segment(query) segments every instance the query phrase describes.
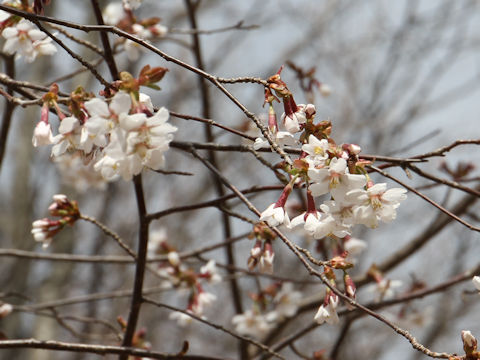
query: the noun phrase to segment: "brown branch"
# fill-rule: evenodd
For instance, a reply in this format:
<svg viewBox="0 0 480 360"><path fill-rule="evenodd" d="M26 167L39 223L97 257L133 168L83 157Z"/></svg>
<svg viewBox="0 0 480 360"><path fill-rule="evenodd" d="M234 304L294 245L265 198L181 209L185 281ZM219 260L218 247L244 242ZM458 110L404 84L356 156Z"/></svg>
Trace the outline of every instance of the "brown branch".
<svg viewBox="0 0 480 360"><path fill-rule="evenodd" d="M179 354L175 354L161 353L148 350L139 349L128 347L74 343L70 343L50 340L22 339L17 340L6 340L0 341L0 349L17 348L31 348L58 351L90 353L101 355L114 354L118 354L127 356L130 355L138 357L145 357L156 359L165 359L174 360L179 358ZM225 360L225 358L219 358L210 356L190 355L182 355L180 357L186 360Z"/></svg>
<svg viewBox="0 0 480 360"><path fill-rule="evenodd" d="M69 39L79 44L84 46L103 57L105 55L104 54L103 50L98 47L94 44L88 41L79 38L66 31L66 30L61 27L54 24L50 24L50 27L56 30L62 34Z"/></svg>
<svg viewBox="0 0 480 360"><path fill-rule="evenodd" d="M451 217L455 220L468 228L473 231L480 232L480 228L474 226L467 222L463 220L452 212L444 208L444 207L432 200L428 197L415 189L389 174L376 167L372 166L367 167L370 168L384 176L396 182L407 189L423 199L447 215Z"/></svg>
<svg viewBox="0 0 480 360"><path fill-rule="evenodd" d="M0 257L14 257L27 259L53 261L69 262L88 263L121 264L134 264L136 260L134 256L116 256L112 255L104 256L80 255L70 254L56 254L40 253L14 249L0 249ZM225 246L226 243L230 243L236 242L246 237L250 233L245 233L240 235L223 241L218 243L202 247L198 249L179 253L179 257L182 259L187 259L216 249ZM147 258L148 263L162 262L168 260L168 255L158 255Z"/></svg>
<svg viewBox="0 0 480 360"><path fill-rule="evenodd" d="M229 132L250 140L255 141L256 138L243 133L242 132L229 127L218 123L210 119L203 118L177 113L178 112L169 111L170 115L174 117L181 118L187 120L192 120L212 125L220 128Z"/></svg>
<svg viewBox="0 0 480 360"><path fill-rule="evenodd" d="M193 29L188 29L172 28L168 31L173 34L173 33L182 34L187 34L191 35L196 34L206 35L224 32L232 30L250 30L259 28L259 25L243 25L244 21L242 20L234 25L210 30L204 30L192 28Z"/></svg>
<svg viewBox="0 0 480 360"><path fill-rule="evenodd" d="M272 350L267 346L257 341L241 335L237 333L227 329L220 325L211 322L205 319L190 312L188 312L182 309L158 302L152 299L144 297L143 300L146 303L160 307L166 308L170 310L180 312L189 316L194 319L207 325L214 328L226 333L238 339L249 343L258 347L269 354L276 357L280 359L285 359L281 355Z"/></svg>
<svg viewBox="0 0 480 360"><path fill-rule="evenodd" d="M6 98L6 103L3 111L1 128L0 129L0 172L2 167L6 146L8 134L15 106L15 104L11 102ZM5 71L8 77L11 78L15 77L15 65L14 56L1 55L5 58ZM13 91L8 87L6 95L13 96Z"/></svg>
<svg viewBox="0 0 480 360"><path fill-rule="evenodd" d="M470 194L480 197L480 191L470 188L466 186L462 185L455 181L451 181L437 177L420 169L414 165L412 164L407 164L406 166L411 170L421 176L428 179L437 182L435 183L446 185L450 187L455 188Z"/></svg>
<svg viewBox="0 0 480 360"><path fill-rule="evenodd" d="M49 31L43 26L35 19L30 20L43 32L61 47L73 58L79 62L90 71L95 78L103 85L108 88L111 86L100 74L91 64L86 61L80 56L74 52L59 39Z"/></svg>
<svg viewBox="0 0 480 360"><path fill-rule="evenodd" d="M199 75L198 80L202 105L202 114L204 118L210 118L210 94L205 77ZM235 313L239 314L243 312L243 307L241 294L239 285L236 278L232 276L229 282ZM205 70L199 33L192 33L193 49L193 54L198 68L203 71ZM196 7L192 4L191 0L185 0L185 4L190 25L193 30L197 30ZM230 218L228 213L224 211L221 217L224 237L230 237L232 232ZM234 266L236 263L232 244L226 244L224 251L228 264ZM217 195L221 197L225 195L225 191L220 180L216 176L212 176L215 190ZM239 353L242 359L246 359L248 356L247 344L243 340L239 342ZM206 124L205 129L205 137L208 142L214 142L214 136L211 127ZM218 168L218 163L215 151L209 149L208 154L208 159L213 165ZM228 205L224 203L219 205L228 210ZM228 270L231 276L235 273L230 270Z"/></svg>
<svg viewBox="0 0 480 360"><path fill-rule="evenodd" d="M105 59L109 69L111 75L113 80L119 80L119 74L116 63L114 58L112 49L109 42L108 35L106 32L100 32L100 35L104 51L102 55ZM100 25L104 25L104 22L101 9L100 8L97 0L91 0L92 7L98 24Z"/></svg>
<svg viewBox="0 0 480 360"><path fill-rule="evenodd" d="M474 139L470 140L458 140L447 146L445 146L431 152L426 153L421 155L414 156L411 158L420 159L425 159L431 157L441 157L445 156L445 153L448 152L454 148L458 146L471 144L476 145L480 145L480 139Z"/></svg>
<svg viewBox="0 0 480 360"><path fill-rule="evenodd" d="M176 207L172 207L161 211L149 214L148 217L151 220L156 220L163 217L174 213L186 211L190 211L204 208L209 207L217 207L222 204L226 200L236 198L236 194L229 194L215 199L195 204L188 205ZM263 191L275 191L283 189L284 186L280 185L273 185L269 186L265 186L261 187L256 186L240 191L244 194L255 193Z"/></svg>
<svg viewBox="0 0 480 360"><path fill-rule="evenodd" d="M142 293L146 264L149 230L149 220L147 216L147 212L142 183L142 179L141 174L135 176L133 179L139 219L138 242L137 260L136 264L134 285L129 315L122 345L128 347L132 345L132 342L139 316L142 300ZM122 354L119 358L121 360L126 360L127 356Z"/></svg>

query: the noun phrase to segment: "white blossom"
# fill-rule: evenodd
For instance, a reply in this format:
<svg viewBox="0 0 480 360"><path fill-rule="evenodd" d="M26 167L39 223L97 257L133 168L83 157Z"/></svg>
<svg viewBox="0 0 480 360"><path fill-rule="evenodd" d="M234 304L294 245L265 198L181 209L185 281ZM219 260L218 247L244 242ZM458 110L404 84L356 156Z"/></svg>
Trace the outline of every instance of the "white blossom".
<svg viewBox="0 0 480 360"><path fill-rule="evenodd" d="M339 319L336 310L338 303L338 297L331 296L327 305L321 305L313 319L319 324L321 324L325 322L332 325L339 323Z"/></svg>
<svg viewBox="0 0 480 360"><path fill-rule="evenodd" d="M169 263L173 266L178 266L180 263L180 259L179 254L175 251L170 251L167 256L168 258Z"/></svg>
<svg viewBox="0 0 480 360"><path fill-rule="evenodd" d="M85 165L83 154L79 151L71 153L64 153L63 155L53 158L56 164L60 173L63 183L75 188L78 192L82 193L87 191L91 191L95 188L100 190L104 190L106 186L106 182L99 172L95 171L93 167L94 163L92 161Z"/></svg>
<svg viewBox="0 0 480 360"><path fill-rule="evenodd" d="M182 327L185 327L191 324L193 320L194 319L190 316L182 312L176 311L169 315L169 319L177 321L178 325ZM187 310L187 312L192 312L188 310Z"/></svg>
<svg viewBox="0 0 480 360"><path fill-rule="evenodd" d="M345 250L351 255L354 256L358 255L362 252L367 248L367 243L364 241L360 239L354 237L350 237L349 239L345 241L344 246Z"/></svg>
<svg viewBox="0 0 480 360"><path fill-rule="evenodd" d="M313 234L314 239L321 239L327 236L334 235L338 237L342 238L350 234L350 228L342 223L337 221L334 217L329 214L323 214L322 219L315 224L314 223Z"/></svg>
<svg viewBox="0 0 480 360"><path fill-rule="evenodd" d="M216 299L217 298L214 294L203 291L197 295L195 300L196 300L192 307L192 310L194 314L198 316L202 316L204 312L205 308L212 304Z"/></svg>
<svg viewBox="0 0 480 360"><path fill-rule="evenodd" d="M262 314L255 312L251 310L247 310L242 314L235 315L232 319L232 323L234 324L236 332L245 335L249 335L255 338L260 339L268 333L272 329L272 325L268 323L267 318Z"/></svg>
<svg viewBox="0 0 480 360"><path fill-rule="evenodd" d="M350 202L358 205L354 211L355 219L356 222L374 228L378 226L378 220L385 222L390 222L396 218L396 210L399 206L401 201L406 199L406 189L397 188L387 189L387 183L377 183L366 190L360 189L353 189L346 194L345 199Z"/></svg>
<svg viewBox="0 0 480 360"><path fill-rule="evenodd" d="M282 223L289 227L290 221L288 215L284 208L273 203L264 211L262 212L259 220L267 222L272 227L281 225Z"/></svg>
<svg viewBox="0 0 480 360"><path fill-rule="evenodd" d="M103 19L105 23L105 24L112 25L116 25L122 20L125 15L123 5L121 2L110 2L106 7L103 12Z"/></svg>
<svg viewBox="0 0 480 360"><path fill-rule="evenodd" d="M376 293L376 299L377 301L390 299L394 297L396 292L396 289L402 286L403 282L399 280L391 280L385 278L373 285L368 288L368 291Z"/></svg>
<svg viewBox="0 0 480 360"><path fill-rule="evenodd" d="M313 135L309 135L308 143L303 145L302 148L303 151L309 155L304 159L313 167L320 167L324 166L325 160L329 157L327 152L329 148L329 144L327 140L323 139L320 140Z"/></svg>
<svg viewBox="0 0 480 360"><path fill-rule="evenodd" d="M291 133L283 131L278 131L274 136L274 141L281 147L286 146L290 146L295 145L297 141ZM268 147L270 146L267 140L262 137L257 137L259 138L256 138L253 146L254 150L257 150L264 147Z"/></svg>
<svg viewBox="0 0 480 360"><path fill-rule="evenodd" d="M299 215L291 220L289 228L294 228L303 225L304 229L308 235L313 236L318 225L324 215L320 212L316 211L317 212L311 212L307 213L305 212Z"/></svg>
<svg viewBox="0 0 480 360"><path fill-rule="evenodd" d="M51 43L51 39L46 37L47 35L35 27L33 23L22 18L15 26L8 27L3 30L2 35L6 40L3 49L4 53L11 54L17 53L17 56L24 56L28 62L33 62L38 55L50 55L56 52L56 48Z"/></svg>
<svg viewBox="0 0 480 360"><path fill-rule="evenodd" d="M279 292L275 295L274 300L275 306L276 304L275 310L279 317L291 317L296 314L302 298L302 293L298 291L293 291L293 284L288 282L289 283L283 283L281 288Z"/></svg>
<svg viewBox="0 0 480 360"><path fill-rule="evenodd" d="M34 147L45 145L49 145L53 143L53 136L50 124L47 123L43 121L40 121L36 126L34 130L34 133L32 139L32 143Z"/></svg>
<svg viewBox="0 0 480 360"><path fill-rule="evenodd" d="M62 120L59 127L59 131L60 133L53 138L54 145L51 152L53 157L56 157L63 154L68 150L73 150L78 148L80 144L80 137L81 127L79 122L76 117L70 116L72 117L67 117Z"/></svg>
<svg viewBox="0 0 480 360"><path fill-rule="evenodd" d="M275 254L271 251L265 250L262 254L260 258L260 264L259 262L260 267L260 271L263 273L269 274L273 274L273 265Z"/></svg>
<svg viewBox="0 0 480 360"><path fill-rule="evenodd" d="M167 236L167 232L165 228L159 228L161 229L154 230L150 232L149 236L147 252L148 252L149 256L152 256L156 254L164 243L166 242L168 238Z"/></svg>
<svg viewBox="0 0 480 360"><path fill-rule="evenodd" d="M319 196L331 192L336 201L342 201L346 194L349 190L362 188L366 183L366 179L364 175L350 174L348 171L346 160L342 158L333 158L328 166L319 169L315 168L309 168L308 173L309 178L314 183L309 186L313 196Z"/></svg>
<svg viewBox="0 0 480 360"><path fill-rule="evenodd" d="M222 279L221 275L218 272L215 261L213 260L209 260L206 265L202 266L200 269L200 274L204 275L210 283L217 283L221 281Z"/></svg>

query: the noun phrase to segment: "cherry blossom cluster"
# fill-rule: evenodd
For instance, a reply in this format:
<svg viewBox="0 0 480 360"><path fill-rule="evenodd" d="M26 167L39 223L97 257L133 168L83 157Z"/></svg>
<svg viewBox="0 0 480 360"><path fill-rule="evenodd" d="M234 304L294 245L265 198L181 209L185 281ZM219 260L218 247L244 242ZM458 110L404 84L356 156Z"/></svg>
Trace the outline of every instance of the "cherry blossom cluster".
<svg viewBox="0 0 480 360"><path fill-rule="evenodd" d="M113 2L107 5L103 13L103 17L106 24L115 26L143 40L152 40L162 38L167 34L168 28L160 23L160 19L155 17L139 20L135 17L133 11L140 6L141 2L137 0L135 1L130 0L130 1ZM121 38L119 42L123 43L123 47L130 61L135 61L139 58L142 48L139 44L129 39Z"/></svg>
<svg viewBox="0 0 480 360"><path fill-rule="evenodd" d="M232 319L236 332L256 338L261 339L280 322L286 318L290 318L296 314L302 297L301 292L293 290L293 284L287 282L283 283L276 282L259 293L250 295L254 302L253 307L242 314L235 315ZM273 309L267 312L267 308Z"/></svg>
<svg viewBox="0 0 480 360"><path fill-rule="evenodd" d="M182 289L189 289L190 291L186 312L200 317L204 317L205 309L209 306L217 299L215 294L205 291L203 283L216 284L222 280L222 276L218 273L215 262L211 260L206 264L197 272L183 264L177 251L167 241L167 235L164 229L159 230L152 231L149 238L148 251L148 256L159 255L166 255L168 260L159 264L158 272L165 280L163 284L166 287L172 287ZM180 326L186 326L192 322L192 318L187 314L180 312L174 312L170 315L170 319L177 321Z"/></svg>
<svg viewBox="0 0 480 360"><path fill-rule="evenodd" d="M0 29L1 35L5 40L3 47L3 52L7 54L15 54L17 58L24 57L27 62L33 62L38 56L47 55L52 55L56 53L57 49L52 43L52 39L48 37L45 33L39 30L32 22L4 11L0 9ZM30 6L27 1L4 1L2 5L10 6L28 12L34 12L34 7Z"/></svg>
<svg viewBox="0 0 480 360"><path fill-rule="evenodd" d="M80 214L77 201L70 201L65 194L57 194L53 196L54 202L50 205L48 209L51 215L61 219L55 220L47 218L40 219L33 222L31 232L36 242L41 242L43 247L45 248L49 246L53 237L67 225L73 225L78 218L79 220Z"/></svg>
<svg viewBox="0 0 480 360"><path fill-rule="evenodd" d="M67 153L81 152L84 158L94 161L93 168L101 174L108 181L116 179L121 176L125 180L129 180L146 168L157 170L164 166L164 153L169 149L169 145L177 128L168 123L169 111L163 107L155 112L149 96L132 90L133 84L137 87L141 84L159 81L167 69L151 69L147 66L142 71L139 79L134 79L128 74L123 73L124 80L120 82L120 89L126 86L129 91L119 90L112 97L105 99L98 98L79 89L72 94L69 104L72 115L66 116L57 103L57 89L54 85L51 91L44 96L44 103L41 114L41 119L34 131L32 142L34 146L53 144L51 153L52 157L57 158ZM58 130L58 134L53 136L48 118L50 108L54 109L61 121Z"/></svg>
<svg viewBox="0 0 480 360"><path fill-rule="evenodd" d="M336 286L335 276L332 269L340 269L344 271L344 286L347 297L355 298L355 287L345 270L354 264L347 259L349 252L344 252L347 247L356 251L364 250L364 242L351 236L354 225L361 224L375 229L380 222L390 222L396 218L396 211L402 201L406 199L406 190L399 188L388 189L386 183L376 183L370 178L366 166L370 163L360 157L361 147L355 144L345 144L337 145L331 136L332 125L330 121L315 121L316 110L313 104L297 105L291 92L280 76L281 70L268 79L264 103L269 105L268 127L271 137L281 147L288 145L301 145L301 155L290 165L285 162L280 165L290 176L290 180L283 190L277 201L269 205L260 215L260 220L272 227L283 225L289 229L302 228L307 237L317 240L324 247L324 239L331 239L335 244L332 249L333 257L325 267L325 273L330 280L332 286ZM339 300L338 296L329 289L326 294L324 302L315 317L317 322L337 323L336 310ZM302 213L291 220L287 210L287 200L295 187L300 188L304 187L306 195L306 208ZM249 264L255 265L260 254L273 262L273 250L270 237L263 244L258 239L251 253ZM281 123L286 131L280 131L273 103L282 101L284 111L281 117ZM383 288L382 298L389 294L395 283L378 278L377 286ZM268 144L264 138L257 138L254 145L255 150ZM318 198L323 202L317 206Z"/></svg>
<svg viewBox="0 0 480 360"><path fill-rule="evenodd" d="M272 102L279 99L271 93L271 88L282 100L285 111L281 118L289 136L281 136L302 145L302 153L292 167L286 169L293 179L285 188L277 202L272 204L262 213L260 220L266 222L271 226L285 225L290 228L302 225L306 232L316 240L332 235L342 238L351 234L351 227L356 224L363 224L372 228L377 227L379 221L388 222L394 220L399 203L406 199L406 190L398 188L388 189L385 183L374 184L364 167L369 162L359 159L361 148L355 144L345 144L338 146L330 136L332 124L328 121L315 122L314 118L316 113L314 105L296 105L292 94L280 77L280 71L268 80L270 87L266 89L265 102L269 102L269 130L278 141L278 126ZM305 212L291 221L285 209L286 202L294 184L305 183L307 190L307 200L308 206ZM330 195L318 209L313 198ZM298 140L293 137L295 133L301 133ZM257 144L261 141L257 139Z"/></svg>

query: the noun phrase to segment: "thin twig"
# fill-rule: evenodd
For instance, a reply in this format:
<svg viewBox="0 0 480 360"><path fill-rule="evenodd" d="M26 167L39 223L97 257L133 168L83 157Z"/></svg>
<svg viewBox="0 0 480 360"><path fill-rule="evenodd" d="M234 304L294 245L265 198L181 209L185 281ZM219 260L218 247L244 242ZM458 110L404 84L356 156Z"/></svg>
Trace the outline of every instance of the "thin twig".
<svg viewBox="0 0 480 360"><path fill-rule="evenodd" d="M447 215L451 217L455 220L468 228L473 231L480 232L480 228L472 225L462 219L439 204L432 200L428 197L415 189L389 174L385 172L377 167L369 165L368 168L370 168L384 176L396 182L434 206Z"/></svg>
<svg viewBox="0 0 480 360"><path fill-rule="evenodd" d="M284 359L284 357L272 350L267 346L257 341L241 335L237 333L227 329L220 325L211 322L203 318L192 313L179 308L168 305L154 300L150 298L144 297L143 300L146 303L160 307L166 308L170 310L179 312L189 316L194 319L207 325L214 328L226 333L238 339L249 343L258 347L269 354L276 357L280 359Z"/></svg>

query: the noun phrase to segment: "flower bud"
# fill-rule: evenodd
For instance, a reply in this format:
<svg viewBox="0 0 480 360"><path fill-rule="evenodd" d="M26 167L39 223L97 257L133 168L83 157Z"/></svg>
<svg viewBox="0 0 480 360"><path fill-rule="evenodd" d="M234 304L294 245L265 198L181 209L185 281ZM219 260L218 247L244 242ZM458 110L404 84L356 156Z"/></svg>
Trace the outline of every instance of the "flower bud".
<svg viewBox="0 0 480 360"><path fill-rule="evenodd" d="M0 305L0 319L5 317L10 314L13 310L13 306L12 305L7 303L2 303L4 304Z"/></svg>
<svg viewBox="0 0 480 360"><path fill-rule="evenodd" d="M180 264L180 258L177 252L175 251L170 251L168 254L168 260L172 266L176 267L177 266Z"/></svg>
<svg viewBox="0 0 480 360"><path fill-rule="evenodd" d="M470 331L466 330L465 330L461 332L461 335L463 343L464 350L467 355L471 355L477 348L477 341L476 339Z"/></svg>

